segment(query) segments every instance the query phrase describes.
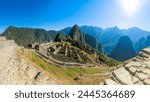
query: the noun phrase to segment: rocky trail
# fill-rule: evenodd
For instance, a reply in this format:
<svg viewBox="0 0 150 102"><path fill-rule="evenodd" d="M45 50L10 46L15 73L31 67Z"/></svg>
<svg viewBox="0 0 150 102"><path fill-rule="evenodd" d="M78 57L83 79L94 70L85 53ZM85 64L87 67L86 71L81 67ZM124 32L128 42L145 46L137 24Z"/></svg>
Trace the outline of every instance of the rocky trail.
<svg viewBox="0 0 150 102"><path fill-rule="evenodd" d="M106 85L135 85L133 84L138 85L150 85L150 47L147 48L142 50L139 55L128 62L126 63L122 66L118 68L116 69L118 70L113 71L111 75L111 79L107 79L105 82Z"/></svg>
<svg viewBox="0 0 150 102"><path fill-rule="evenodd" d="M9 44L11 45L0 49L0 85L45 85L56 84L53 80L48 77L45 73L39 70L34 66L26 61L25 59L20 59L18 56L17 52L20 48L19 46L12 44L14 45ZM4 45L1 42L0 41L0 46Z"/></svg>

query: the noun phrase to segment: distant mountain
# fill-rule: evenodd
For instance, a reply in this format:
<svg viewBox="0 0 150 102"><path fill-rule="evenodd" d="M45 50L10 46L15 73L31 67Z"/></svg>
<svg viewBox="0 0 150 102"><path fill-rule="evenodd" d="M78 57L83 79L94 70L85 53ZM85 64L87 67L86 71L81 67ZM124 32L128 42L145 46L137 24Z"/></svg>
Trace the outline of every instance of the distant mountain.
<svg viewBox="0 0 150 102"><path fill-rule="evenodd" d="M60 32L65 35L67 35L70 31L72 27L67 27L59 31Z"/></svg>
<svg viewBox="0 0 150 102"><path fill-rule="evenodd" d="M143 37L145 37L146 38L149 34L150 36L150 32L142 30L136 27L134 27L124 30L122 30L123 34L124 35L130 37L130 39L131 39L133 43L135 43L140 39Z"/></svg>
<svg viewBox="0 0 150 102"><path fill-rule="evenodd" d="M147 46L146 45L145 42L146 44L146 39L143 37L141 37L135 44L135 49L137 52L138 53Z"/></svg>
<svg viewBox="0 0 150 102"><path fill-rule="evenodd" d="M76 41L80 41L87 44L88 45L93 48L97 50L98 51L102 52L102 47L100 43L96 38L95 36L94 38L94 36L90 34L86 34L85 32L81 32L81 30L79 29L82 29L77 26L76 24L75 26L73 26L68 34L72 39Z"/></svg>
<svg viewBox="0 0 150 102"><path fill-rule="evenodd" d="M28 44L32 44L36 42L41 43L46 41L50 41L54 39L54 38L57 33L56 31L47 31L43 29L39 29L25 28L19 28L11 26L7 28L3 34L5 36L6 36L7 39L11 39L15 40L15 42L19 45L27 46Z"/></svg>
<svg viewBox="0 0 150 102"><path fill-rule="evenodd" d="M49 30L48 32L52 38L53 41L58 33L58 31L53 30Z"/></svg>
<svg viewBox="0 0 150 102"><path fill-rule="evenodd" d="M116 45L119 39L122 35L122 31L117 27L113 27L115 28L108 28L104 29L103 34L101 38L101 41L104 48L104 51L108 54L110 54L111 53L113 49Z"/></svg>
<svg viewBox="0 0 150 102"><path fill-rule="evenodd" d="M100 40L101 36L102 32L103 34L103 29L99 27L90 26L84 25L85 26L81 26L80 29L80 30L86 34L94 36L96 39ZM67 27L59 31L62 33L65 34L65 35L69 33L72 27Z"/></svg>
<svg viewBox="0 0 150 102"><path fill-rule="evenodd" d="M110 55L113 49L116 45L118 41L121 36L128 36L131 40L136 47L136 45L137 41L141 40L139 39L143 37L146 38L149 34L150 36L150 32L146 31L143 30L136 27L134 27L127 29L120 29L116 26L117 27L103 29L99 27L87 26L81 26L80 28L82 32L85 32L86 34L94 36L99 42L101 42L102 45L105 53L109 55ZM137 53L138 52L143 48L142 45L140 49L139 47L139 49L135 47ZM140 45L139 46L140 48Z"/></svg>
<svg viewBox="0 0 150 102"><path fill-rule="evenodd" d="M114 48L110 56L115 59L119 61L124 61L136 56L137 55L135 50L133 46L133 44L129 37L127 36L122 36L119 40L116 47Z"/></svg>
<svg viewBox="0 0 150 102"><path fill-rule="evenodd" d="M96 39L100 41L101 37L103 33L103 29L99 27L90 26L84 25L85 26L81 26L80 29L81 31L89 35L91 35L95 37Z"/></svg>
<svg viewBox="0 0 150 102"><path fill-rule="evenodd" d="M146 47L150 46L150 35L148 36L147 37L147 38L145 42L145 47Z"/></svg>
<svg viewBox="0 0 150 102"><path fill-rule="evenodd" d="M143 49L149 46L150 46L150 35L145 38L143 37L138 40L135 44L135 48L138 54L142 49Z"/></svg>
<svg viewBox="0 0 150 102"><path fill-rule="evenodd" d="M150 36L150 32L146 31L143 30L136 27L134 27L127 29L120 29L117 27L103 29L99 27L87 26L81 26L80 28L82 32L86 32L84 33L89 34L95 37L98 41L99 43L100 41L102 45L105 53L109 55L110 55L113 49L116 45L118 41L121 36L128 36L136 47L136 43L143 37L146 38L149 34ZM140 49L139 49L135 47L137 53L138 52L139 52L142 47L143 49L142 45ZM140 45L139 46L140 48Z"/></svg>

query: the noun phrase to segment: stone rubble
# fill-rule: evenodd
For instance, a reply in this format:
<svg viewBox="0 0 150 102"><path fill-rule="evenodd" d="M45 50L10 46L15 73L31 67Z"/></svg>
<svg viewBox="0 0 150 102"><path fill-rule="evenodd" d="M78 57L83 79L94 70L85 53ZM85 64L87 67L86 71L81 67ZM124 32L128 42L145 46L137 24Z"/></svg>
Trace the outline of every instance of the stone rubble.
<svg viewBox="0 0 150 102"><path fill-rule="evenodd" d="M117 85L115 84L121 85L119 84L124 85L150 85L150 47L144 49L140 52L139 56L136 57L132 59L121 67L120 67L113 71L111 77L112 75L111 79L106 79L105 81L105 85Z"/></svg>

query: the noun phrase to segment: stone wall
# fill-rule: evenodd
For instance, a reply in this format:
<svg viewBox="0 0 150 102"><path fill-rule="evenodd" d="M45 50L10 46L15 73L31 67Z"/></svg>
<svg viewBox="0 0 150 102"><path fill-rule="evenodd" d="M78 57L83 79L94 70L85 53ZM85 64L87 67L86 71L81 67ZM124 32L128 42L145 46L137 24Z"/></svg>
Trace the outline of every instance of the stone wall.
<svg viewBox="0 0 150 102"><path fill-rule="evenodd" d="M45 48L43 47L45 46L39 45L39 52L43 54L43 55L47 55L47 49Z"/></svg>

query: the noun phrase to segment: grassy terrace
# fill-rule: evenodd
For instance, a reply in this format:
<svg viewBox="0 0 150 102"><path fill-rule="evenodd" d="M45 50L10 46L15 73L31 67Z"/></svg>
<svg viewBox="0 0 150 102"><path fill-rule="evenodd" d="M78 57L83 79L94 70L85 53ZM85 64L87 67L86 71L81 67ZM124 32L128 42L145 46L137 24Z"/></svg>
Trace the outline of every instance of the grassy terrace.
<svg viewBox="0 0 150 102"><path fill-rule="evenodd" d="M25 58L31 63L35 65L35 66L41 70L42 70L48 74L51 78L59 84L73 84L71 85L76 84L98 84L105 79L109 77L109 76L105 75L107 76L92 75L100 72L107 72L109 71L109 67L98 67L90 68L86 67L80 68L82 67L76 67L68 68L64 66L64 67L57 66L52 64L50 64L44 60L44 59L40 57L34 52L30 50L25 49L21 49L19 52L19 55ZM74 77L75 78L79 75L83 75L83 78L82 79L78 81L74 81Z"/></svg>

